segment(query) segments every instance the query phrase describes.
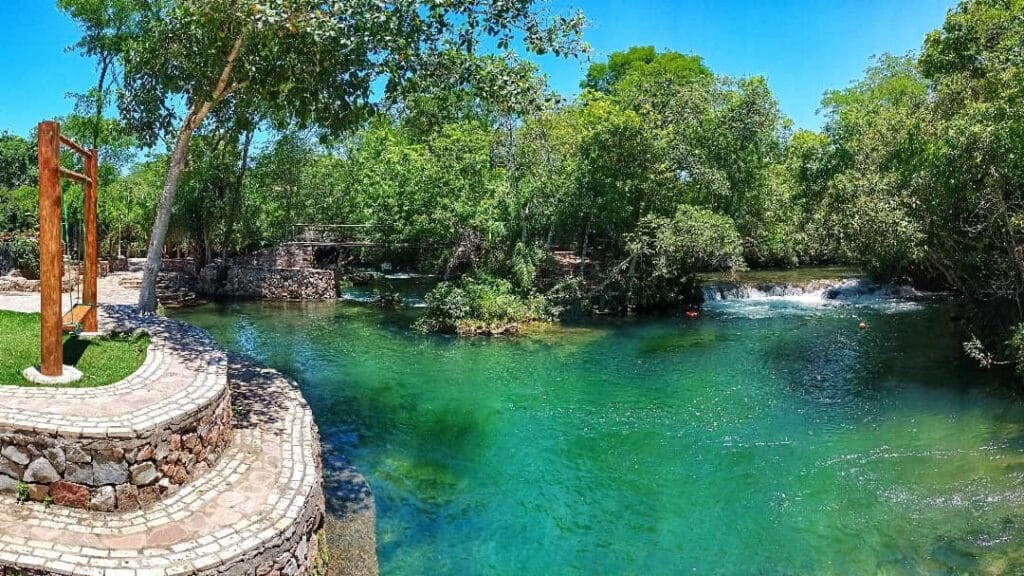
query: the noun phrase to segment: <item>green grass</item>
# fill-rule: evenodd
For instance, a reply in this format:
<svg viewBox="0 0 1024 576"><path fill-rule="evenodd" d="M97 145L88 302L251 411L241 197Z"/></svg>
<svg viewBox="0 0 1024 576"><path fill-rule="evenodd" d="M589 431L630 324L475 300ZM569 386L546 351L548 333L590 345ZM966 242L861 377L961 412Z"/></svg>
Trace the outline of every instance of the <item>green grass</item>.
<svg viewBox="0 0 1024 576"><path fill-rule="evenodd" d="M65 365L74 366L84 374L83 378L68 387L94 387L107 385L124 379L140 367L145 358L149 340L147 336L123 336L86 340L71 336L65 336L63 348ZM40 315L0 311L0 385L32 385L21 376L22 369L31 366L38 366L40 339Z"/></svg>

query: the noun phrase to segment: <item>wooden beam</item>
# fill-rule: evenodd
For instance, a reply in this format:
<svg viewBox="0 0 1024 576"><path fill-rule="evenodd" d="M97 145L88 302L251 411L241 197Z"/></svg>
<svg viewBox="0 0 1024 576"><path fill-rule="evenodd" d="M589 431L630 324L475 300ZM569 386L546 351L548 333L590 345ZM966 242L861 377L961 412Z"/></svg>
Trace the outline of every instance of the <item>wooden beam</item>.
<svg viewBox="0 0 1024 576"><path fill-rule="evenodd" d="M92 307L92 313L85 318L82 327L85 332L97 332L98 328L96 308L98 301L98 234L97 230L98 170L98 151L94 149L88 151L85 161L85 174L89 181L85 184L84 197L84 259L83 288L82 297L83 303Z"/></svg>
<svg viewBox="0 0 1024 576"><path fill-rule="evenodd" d="M95 322L96 312L96 307L83 304L81 305L76 305L62 316L63 332L74 332L79 328L84 331L88 331L85 327L90 321L91 317Z"/></svg>
<svg viewBox="0 0 1024 576"><path fill-rule="evenodd" d="M90 152L82 146L78 144L72 140L61 134L59 137L61 143L67 146L73 150L84 158L88 157Z"/></svg>
<svg viewBox="0 0 1024 576"><path fill-rule="evenodd" d="M40 372L45 376L58 377L63 374L61 304L63 267L61 232L61 218L60 146L59 125L55 122L42 122L38 126L39 237L41 318L40 323Z"/></svg>
<svg viewBox="0 0 1024 576"><path fill-rule="evenodd" d="M90 178L86 175L61 167L60 166L59 172L61 176L81 183L87 185L90 183Z"/></svg>

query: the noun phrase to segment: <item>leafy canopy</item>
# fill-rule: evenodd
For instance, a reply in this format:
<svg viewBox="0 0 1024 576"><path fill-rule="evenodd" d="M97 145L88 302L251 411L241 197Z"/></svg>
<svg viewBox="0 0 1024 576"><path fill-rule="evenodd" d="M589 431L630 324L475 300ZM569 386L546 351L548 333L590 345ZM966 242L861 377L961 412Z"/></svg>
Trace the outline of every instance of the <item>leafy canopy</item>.
<svg viewBox="0 0 1024 576"><path fill-rule="evenodd" d="M457 79L473 72L464 59L449 57L457 53L474 53L485 41L506 50L519 38L532 53L574 54L586 49L580 37L585 22L581 14L550 17L534 8L534 0L401 0L386 3L370 0L61 0L61 4L85 29L78 47L87 54L103 49L115 51L124 70L120 101L121 116L149 145L175 128L182 109L216 108L221 102L283 124L314 125L335 133L364 118L376 99L396 97L407 87L410 79L426 73Z"/></svg>
<svg viewBox="0 0 1024 576"><path fill-rule="evenodd" d="M586 77L581 83L581 88L609 94L617 84L629 76L638 77L648 75L668 76L683 82L702 78L709 79L713 77L712 72L705 66L701 57L696 55L687 55L672 51L658 53L653 46L631 47L625 52L615 52L610 55L607 62L594 63L589 67Z"/></svg>

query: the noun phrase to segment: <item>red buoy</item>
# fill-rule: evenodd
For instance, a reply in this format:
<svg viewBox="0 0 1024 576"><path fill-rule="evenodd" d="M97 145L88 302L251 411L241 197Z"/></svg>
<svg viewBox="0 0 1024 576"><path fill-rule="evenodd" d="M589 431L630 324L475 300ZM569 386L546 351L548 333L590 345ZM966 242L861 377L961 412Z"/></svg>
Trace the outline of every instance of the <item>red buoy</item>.
<svg viewBox="0 0 1024 576"><path fill-rule="evenodd" d="M693 319L699 317L699 312L695 310L686 310L685 315L689 318Z"/></svg>

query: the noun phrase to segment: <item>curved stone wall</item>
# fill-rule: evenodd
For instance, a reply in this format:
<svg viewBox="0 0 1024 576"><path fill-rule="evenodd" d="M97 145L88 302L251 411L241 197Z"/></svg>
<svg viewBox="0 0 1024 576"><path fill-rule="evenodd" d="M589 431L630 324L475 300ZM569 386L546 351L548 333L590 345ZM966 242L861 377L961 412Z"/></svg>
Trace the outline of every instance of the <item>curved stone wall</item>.
<svg viewBox="0 0 1024 576"><path fill-rule="evenodd" d="M58 512L38 502L15 507L12 497L0 495L0 574L7 576L98 574L137 576L161 574L279 576L321 575L326 567L322 534L325 516L322 465L318 432L311 413L295 383L276 372L233 357L230 374L233 421L232 442L216 464L168 497L139 511L103 513L87 510L64 509Z"/></svg>
<svg viewBox="0 0 1024 576"><path fill-rule="evenodd" d="M226 355L205 332L176 322L135 320L130 328L147 330L153 338L144 365L127 379L107 387L86 389L0 387L0 492L16 493L19 498L99 511L130 511L170 495L197 475L212 467L231 440L231 396L227 381ZM118 330L118 323L126 318L107 308L104 330Z"/></svg>

